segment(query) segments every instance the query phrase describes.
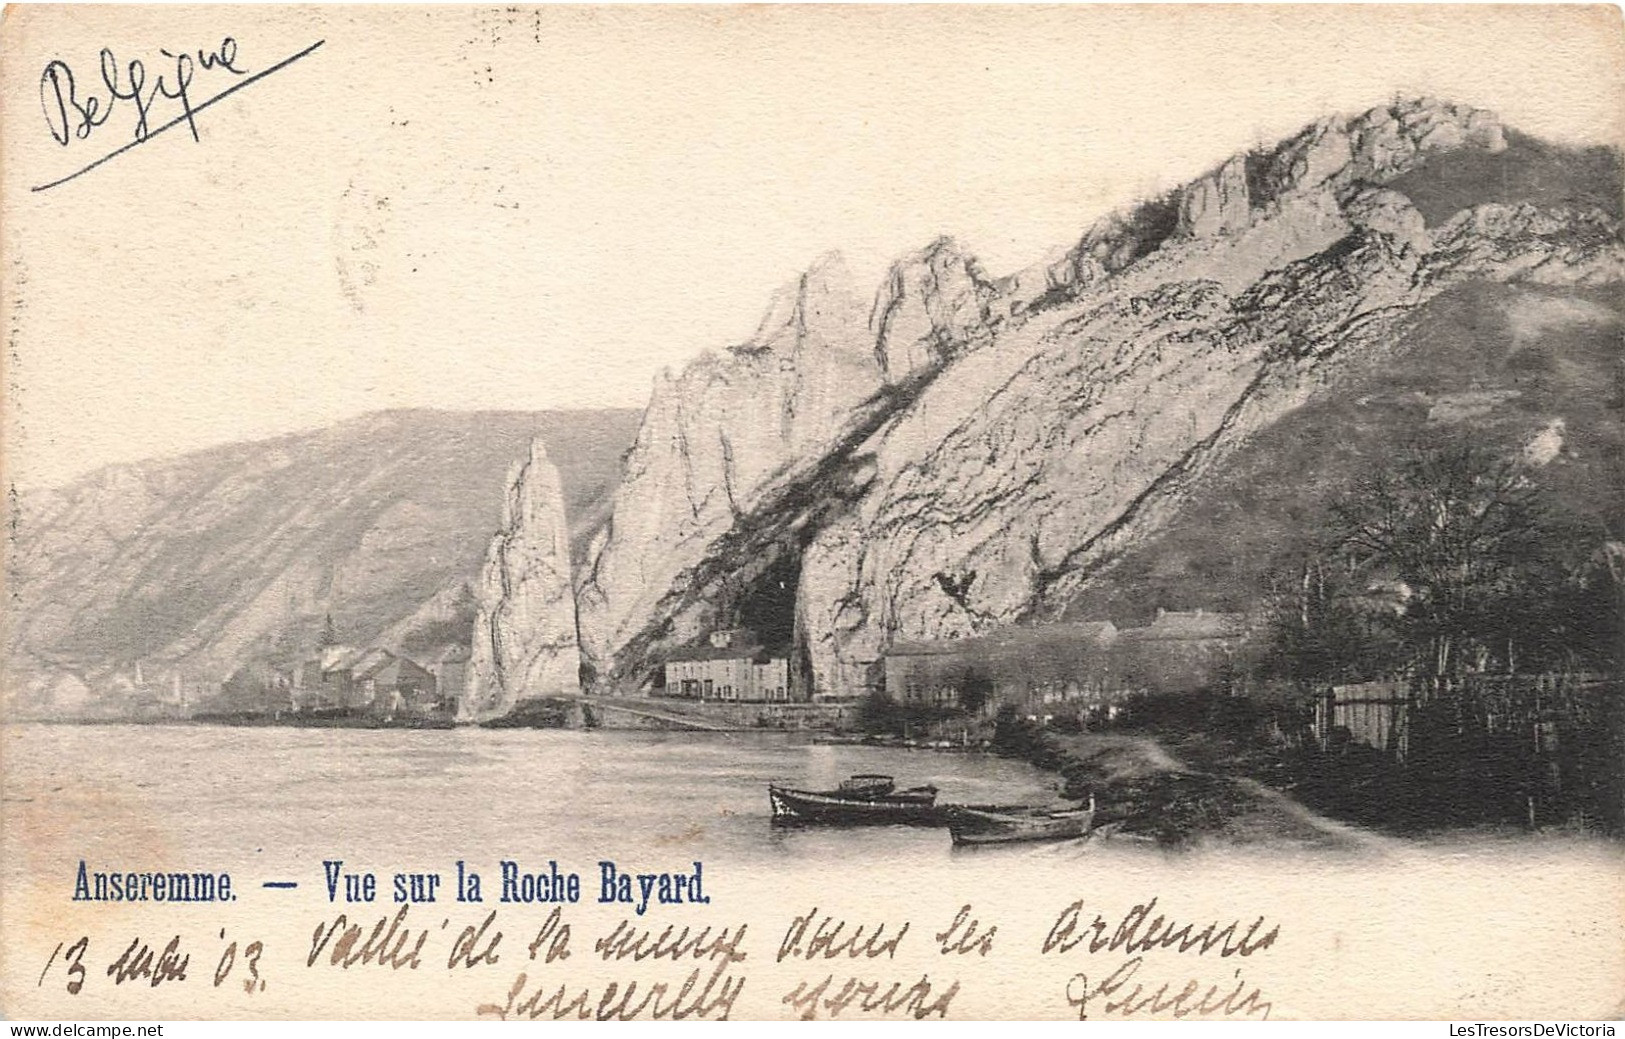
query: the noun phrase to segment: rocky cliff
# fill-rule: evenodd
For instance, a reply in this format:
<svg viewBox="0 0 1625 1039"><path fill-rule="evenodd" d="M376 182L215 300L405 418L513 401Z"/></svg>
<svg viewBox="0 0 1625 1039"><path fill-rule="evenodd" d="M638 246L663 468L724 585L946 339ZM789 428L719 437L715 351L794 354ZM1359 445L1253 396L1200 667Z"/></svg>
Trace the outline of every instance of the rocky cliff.
<svg viewBox="0 0 1625 1039"><path fill-rule="evenodd" d="M675 378L665 372L658 378L606 527L580 590L581 636L589 667L610 659L623 645L669 617L662 602L693 568L704 564L715 541L747 520L763 501L798 485L839 444L863 436L893 411L917 381L989 337L991 286L951 241L942 240L895 264L871 305L855 293L840 257L827 257L777 294L756 334L746 343L698 359ZM684 619L682 637L697 637L706 622Z"/></svg>
<svg viewBox="0 0 1625 1039"><path fill-rule="evenodd" d="M1517 284L1559 291L1616 293L1624 278L1618 153L1557 150L1506 130L1490 112L1419 99L1314 124L1284 143L1239 154L1183 188L1103 217L1061 260L995 279L946 240L898 262L875 294L866 319L834 264L821 264L780 296L754 339L658 381L607 526L579 590L581 642L588 674L602 690L643 683L668 648L691 643L714 627L747 624L795 652L800 673L820 694L857 692L893 639L963 635L1055 615L1181 514L1194 488L1275 423L1405 350L1407 329L1430 300L1467 284Z"/></svg>
<svg viewBox="0 0 1625 1039"><path fill-rule="evenodd" d="M528 456L509 472L500 529L491 542L476 591L477 612L473 628L469 687L459 706L462 716L473 719L503 715L524 700L579 692L579 656L569 534L559 473L550 461L540 438L532 442Z"/></svg>

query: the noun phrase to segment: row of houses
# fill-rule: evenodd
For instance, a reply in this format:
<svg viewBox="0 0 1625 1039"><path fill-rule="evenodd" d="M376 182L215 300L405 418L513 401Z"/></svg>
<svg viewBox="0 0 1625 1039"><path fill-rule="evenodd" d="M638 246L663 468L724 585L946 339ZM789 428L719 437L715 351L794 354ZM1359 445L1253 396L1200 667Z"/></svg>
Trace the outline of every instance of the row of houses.
<svg viewBox="0 0 1625 1039"><path fill-rule="evenodd" d="M423 663L381 647L329 645L291 668L279 669L263 664L247 665L222 685L219 699L207 705L207 709L235 713L338 713L363 713L394 717L448 717L454 714L466 684L470 655L467 646L446 646Z"/></svg>
<svg viewBox="0 0 1625 1039"><path fill-rule="evenodd" d="M705 645L671 653L664 664L664 695L704 701L803 702L848 700L876 691L906 703L953 709L994 701L1034 704L1104 701L1130 690L1176 691L1203 688L1223 680L1250 631L1245 615L1198 610L1160 611L1148 625L1120 628L1109 620L1010 628L982 636L896 642L864 668L864 679L845 689L812 689L792 675L786 654L769 652L746 631L716 632Z"/></svg>
<svg viewBox="0 0 1625 1039"><path fill-rule="evenodd" d="M394 715L448 715L454 714L465 686L470 655L466 647L450 647L435 656L427 666L381 647L361 648L334 644L324 648L314 657L299 664L292 673L289 694L292 711L364 711Z"/></svg>
<svg viewBox="0 0 1625 1039"><path fill-rule="evenodd" d="M1143 691L1180 692L1210 687L1225 682L1250 631L1245 615L1196 609L1192 611L1159 610L1154 620L1143 626L1119 628L1109 620L1006 629L984 636L956 639L900 642L889 648L883 657L884 687L890 697L906 703L958 708L994 701L1035 706L1062 703L1105 703L1127 693Z"/></svg>

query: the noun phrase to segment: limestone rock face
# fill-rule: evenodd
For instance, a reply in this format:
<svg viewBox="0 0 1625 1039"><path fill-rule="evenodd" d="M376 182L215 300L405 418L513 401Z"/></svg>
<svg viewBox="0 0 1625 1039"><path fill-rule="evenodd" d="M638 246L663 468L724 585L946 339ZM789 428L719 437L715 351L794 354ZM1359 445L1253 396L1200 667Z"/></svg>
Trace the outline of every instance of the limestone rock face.
<svg viewBox="0 0 1625 1039"><path fill-rule="evenodd" d="M1195 182L1184 194L1180 216L1180 232L1187 237L1206 237L1243 228L1250 223L1251 209L1246 174L1245 156L1236 156L1214 173Z"/></svg>
<svg viewBox="0 0 1625 1039"><path fill-rule="evenodd" d="M1352 226L1389 236L1398 243L1420 252L1428 252L1433 244L1422 216L1404 195L1395 191L1383 189L1365 189L1355 192L1343 208Z"/></svg>
<svg viewBox="0 0 1625 1039"><path fill-rule="evenodd" d="M594 547L593 562L579 589L582 644L591 666L598 669L657 617L674 638L694 636L716 620L708 611L688 616L661 604L677 589L689 586L717 539L789 488L836 445L863 432L900 405L900 397L883 392L889 386L929 377L940 365L989 339L997 290L951 242L942 240L895 263L868 307L854 290L840 257L827 257L777 294L757 332L746 344L698 358L677 377L665 372L658 378L605 533Z"/></svg>
<svg viewBox="0 0 1625 1039"><path fill-rule="evenodd" d="M468 688L459 710L464 717L483 718L503 714L525 700L553 696L572 696L578 693L580 667L569 537L559 476L539 438L532 442L527 458L510 472L501 528L491 543L476 593L477 606Z"/></svg>
<svg viewBox="0 0 1625 1039"><path fill-rule="evenodd" d="M1300 190L1313 188L1324 184L1344 171L1352 161L1354 144L1349 130L1336 120L1326 120L1313 125L1283 148L1270 174L1277 186Z"/></svg>
<svg viewBox="0 0 1625 1039"><path fill-rule="evenodd" d="M746 343L725 352L705 354L676 376L666 371L658 377L638 436L628 457L609 526L594 548L580 591L582 643L590 659L604 655L648 621L655 604L680 574L699 560L706 545L754 507L782 470L796 459L817 456L863 403L884 385L863 299L852 291L849 274L838 256L829 256L777 293L755 335Z"/></svg>
<svg viewBox="0 0 1625 1039"><path fill-rule="evenodd" d="M1434 248L1425 270L1434 277L1479 275L1497 280L1520 280L1536 284L1594 286L1613 285L1625 280L1625 257L1621 250L1619 222L1600 211L1565 207L1543 208L1528 204L1513 205L1490 203L1464 211L1434 232Z"/></svg>
<svg viewBox="0 0 1625 1039"><path fill-rule="evenodd" d="M1062 260L1037 264L997 283L1008 317L1022 317L1036 306L1064 301L1133 266L1156 262L1163 250L1186 240L1275 239L1267 245L1272 260L1299 258L1270 225L1302 229L1301 217L1317 213L1341 223L1347 195L1388 183L1415 168L1429 153L1468 148L1495 153L1507 147L1499 119L1492 112L1417 98L1372 109L1354 118L1324 118L1274 147L1236 155L1215 170L1165 197L1146 200L1105 215L1094 223Z"/></svg>
<svg viewBox="0 0 1625 1039"><path fill-rule="evenodd" d="M1076 256L1062 250L1059 255L1049 257L995 282L996 298L992 320L1018 319L1033 308L1041 308L1053 300L1071 296L1079 282Z"/></svg>
<svg viewBox="0 0 1625 1039"><path fill-rule="evenodd" d="M1399 102L1389 107L1373 108L1352 122L1348 129L1354 146L1350 172L1359 177L1380 182L1412 169L1426 152L1472 147L1495 153L1504 150L1506 143L1500 122L1493 113L1465 106L1445 104L1429 97Z"/></svg>
<svg viewBox="0 0 1625 1039"><path fill-rule="evenodd" d="M1501 125L1487 112L1420 99L1317 123L1282 144L1241 154L1184 188L1101 218L1066 253L997 280L944 240L894 264L864 325L835 301L834 278L811 273L780 299L753 342L659 381L580 601L584 653L606 688L642 682L667 650L781 610L794 614L782 633L815 696L861 693L892 641L976 634L1054 613L1097 574L1176 515L1190 487L1260 431L1336 386L1349 369L1381 362L1416 309L1450 287L1477 280L1587 286L1625 282L1618 219L1601 211L1541 204L1473 203L1431 230L1409 197L1389 185L1443 151L1505 149Z"/></svg>
<svg viewBox="0 0 1625 1039"><path fill-rule="evenodd" d="M1159 247L1176 229L1182 207L1172 199L1144 202L1128 209L1113 212L1095 222L1072 251L1072 283L1081 288L1094 284L1102 278L1120 272Z"/></svg>
<svg viewBox="0 0 1625 1039"><path fill-rule="evenodd" d="M984 275L975 260L963 254L951 240L944 238L894 263L876 299L870 326L875 338L876 357L889 383L896 383L941 365L960 351L972 347L987 338L991 318L990 304L999 291Z"/></svg>
<svg viewBox="0 0 1625 1039"><path fill-rule="evenodd" d="M871 357L866 351L865 302L854 290L851 276L839 254L831 254L819 260L793 284L782 289L751 342L735 351L742 356L758 351L777 360L777 366L764 366L761 373L766 381L784 384L777 425L778 441L764 444L764 454L746 474L752 481L783 462L781 451L796 456L827 443L857 403L880 388Z"/></svg>
<svg viewBox="0 0 1625 1039"><path fill-rule="evenodd" d="M1384 191L1363 197L1352 233L1335 248L1266 274L1244 293L1226 294L1216 281L1167 282L1147 292L1106 294L1018 348L1027 357L1012 379L991 384L976 408L961 410L952 424L933 419L939 396L956 392L957 370L946 371L870 449L877 471L855 508L820 532L803 554L799 601L812 688L837 693L860 689L882 651L894 640L970 636L1052 612L1096 573L1178 510L1185 489L1260 430L1334 385L1347 365L1381 358L1409 313L1449 286L1483 278L1573 287L1625 282L1619 226L1596 214L1508 211L1508 206L1482 205L1439 231L1452 253L1431 251L1427 233L1403 195Z"/></svg>

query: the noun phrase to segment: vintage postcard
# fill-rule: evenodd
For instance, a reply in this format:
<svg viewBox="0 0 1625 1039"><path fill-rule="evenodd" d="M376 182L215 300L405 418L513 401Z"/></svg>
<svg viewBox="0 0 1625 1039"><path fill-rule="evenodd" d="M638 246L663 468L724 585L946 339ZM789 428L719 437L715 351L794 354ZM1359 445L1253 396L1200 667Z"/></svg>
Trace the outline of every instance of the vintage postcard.
<svg viewBox="0 0 1625 1039"><path fill-rule="evenodd" d="M0 798L0 1014L16 1019L1535 1020L1608 1036L1625 1006L1625 628L1625 30L1614 6L754 6L14 7L0 22L0 261L6 510Z"/></svg>

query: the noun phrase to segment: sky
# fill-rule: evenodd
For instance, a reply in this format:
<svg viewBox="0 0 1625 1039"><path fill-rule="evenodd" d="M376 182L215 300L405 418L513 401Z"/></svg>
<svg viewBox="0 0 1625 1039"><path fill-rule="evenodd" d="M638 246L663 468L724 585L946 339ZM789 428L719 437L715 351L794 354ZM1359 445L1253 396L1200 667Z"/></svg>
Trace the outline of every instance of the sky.
<svg viewBox="0 0 1625 1039"><path fill-rule="evenodd" d="M1234 152L1288 135L1314 119L1420 93L1496 110L1507 124L1564 143L1620 142L1625 91L1625 39L1616 7L1018 7L756 8L10 8L2 30L3 219L7 478L25 487L58 484L101 466L315 427L383 408L516 409L644 405L656 372L747 339L776 290L827 251L840 250L868 296L891 260L948 233L997 276L1060 253L1103 212L1197 176ZM108 121L59 144L41 74L71 69L79 101L100 90L98 51L174 76L173 54L219 54L229 36L240 75L196 59L187 94L194 105L321 40L319 48L196 114L197 140L184 122L70 181L32 191L135 139L136 112L128 100L103 109ZM154 125L179 113L179 100L158 96L148 111Z"/></svg>

